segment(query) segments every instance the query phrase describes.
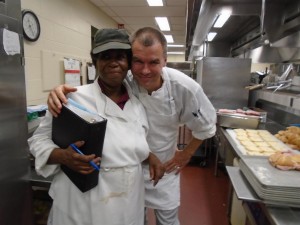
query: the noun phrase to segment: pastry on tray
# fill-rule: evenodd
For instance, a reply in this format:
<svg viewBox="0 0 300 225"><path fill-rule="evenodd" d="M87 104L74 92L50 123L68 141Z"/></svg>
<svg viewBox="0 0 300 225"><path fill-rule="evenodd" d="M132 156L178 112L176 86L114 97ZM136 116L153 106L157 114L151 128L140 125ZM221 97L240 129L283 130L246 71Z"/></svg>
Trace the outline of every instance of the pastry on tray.
<svg viewBox="0 0 300 225"><path fill-rule="evenodd" d="M282 170L300 170L300 154L296 154L290 151L285 152L281 152L279 151L269 156L269 162L275 167Z"/></svg>
<svg viewBox="0 0 300 225"><path fill-rule="evenodd" d="M277 140L269 131L265 130L243 129L234 129L235 137L238 141L245 151L246 156L247 155L256 156L269 156L277 151L284 150L288 150L288 147L284 145L281 141Z"/></svg>
<svg viewBox="0 0 300 225"><path fill-rule="evenodd" d="M296 150L300 150L300 127L292 126L288 127L287 126L286 130L282 130L278 132L275 136L277 138L286 144L291 148Z"/></svg>

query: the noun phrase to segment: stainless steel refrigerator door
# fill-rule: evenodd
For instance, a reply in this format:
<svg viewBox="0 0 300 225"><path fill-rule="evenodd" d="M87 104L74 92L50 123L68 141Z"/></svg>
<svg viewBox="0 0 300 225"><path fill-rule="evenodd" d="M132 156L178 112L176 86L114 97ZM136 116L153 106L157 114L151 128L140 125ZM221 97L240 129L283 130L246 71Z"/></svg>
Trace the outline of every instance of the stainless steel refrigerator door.
<svg viewBox="0 0 300 225"><path fill-rule="evenodd" d="M216 109L224 108L233 109L243 107L248 105L248 95L249 91L244 88L245 86L249 85L250 81L251 59L237 59L233 58L213 57L205 57L201 60L197 61L196 65L197 69L197 76L196 80L202 85L204 91Z"/></svg>
<svg viewBox="0 0 300 225"><path fill-rule="evenodd" d="M21 24L21 8L19 0L2 0L0 3L0 29L2 29L0 33L0 101L0 192L0 224L19 225L26 225L33 224L32 213L32 199L30 181L29 182L30 168L28 155L27 132L28 134L26 114L26 94L25 81L24 66L22 66L22 58L23 44ZM3 28L19 34L19 40L21 48L21 54L8 55L4 49L3 39Z"/></svg>

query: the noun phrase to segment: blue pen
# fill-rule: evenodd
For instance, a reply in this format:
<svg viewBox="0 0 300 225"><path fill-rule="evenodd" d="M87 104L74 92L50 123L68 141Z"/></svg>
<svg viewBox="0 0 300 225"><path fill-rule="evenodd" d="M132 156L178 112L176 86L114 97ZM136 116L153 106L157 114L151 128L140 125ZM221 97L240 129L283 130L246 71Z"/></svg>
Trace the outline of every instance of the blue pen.
<svg viewBox="0 0 300 225"><path fill-rule="evenodd" d="M89 161L89 163L92 167L98 171L100 170L100 166L99 166L95 163L93 161ZM85 155L79 150L81 149L78 149L76 145L72 144L69 145L72 147L73 151L74 150L78 153L82 155Z"/></svg>

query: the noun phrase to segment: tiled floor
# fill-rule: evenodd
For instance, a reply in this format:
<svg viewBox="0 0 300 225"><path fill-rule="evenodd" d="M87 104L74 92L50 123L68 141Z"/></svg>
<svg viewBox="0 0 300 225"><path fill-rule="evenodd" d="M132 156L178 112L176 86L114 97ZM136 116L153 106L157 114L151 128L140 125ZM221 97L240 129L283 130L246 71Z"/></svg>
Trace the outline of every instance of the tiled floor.
<svg viewBox="0 0 300 225"><path fill-rule="evenodd" d="M219 170L218 177L214 177L214 168L213 159L211 159L206 167L200 167L198 160L193 160L193 162L182 171L181 178L181 204L179 214L181 225L229 225L228 218L226 214L229 183L229 179L227 175L224 171ZM149 211L149 225L155 225L153 211Z"/></svg>

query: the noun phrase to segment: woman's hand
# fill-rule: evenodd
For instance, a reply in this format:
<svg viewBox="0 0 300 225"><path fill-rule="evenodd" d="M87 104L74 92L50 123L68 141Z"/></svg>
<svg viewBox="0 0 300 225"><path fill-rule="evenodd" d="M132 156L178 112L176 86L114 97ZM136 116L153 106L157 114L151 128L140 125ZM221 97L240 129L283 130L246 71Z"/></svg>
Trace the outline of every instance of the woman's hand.
<svg viewBox="0 0 300 225"><path fill-rule="evenodd" d="M92 173L95 169L88 162L92 161L98 165L100 162L101 158L99 157L95 157L95 155L94 154L88 155L82 155L73 150L71 146L67 147L69 148L63 149L54 149L49 158L48 163L49 164L58 164L58 163L66 166L73 170L82 174L88 174ZM74 143L79 149L84 143L83 141L79 141Z"/></svg>
<svg viewBox="0 0 300 225"><path fill-rule="evenodd" d="M163 176L165 172L165 169L163 165L160 160L159 160L157 156L150 152L148 159L150 175L150 179L154 181L153 185L156 186L156 185Z"/></svg>
<svg viewBox="0 0 300 225"><path fill-rule="evenodd" d="M77 91L77 88L72 87L67 85L60 85L50 91L47 102L48 106L48 109L53 116L56 117L57 117L60 112L62 107L62 103L67 103L67 101L66 94Z"/></svg>

